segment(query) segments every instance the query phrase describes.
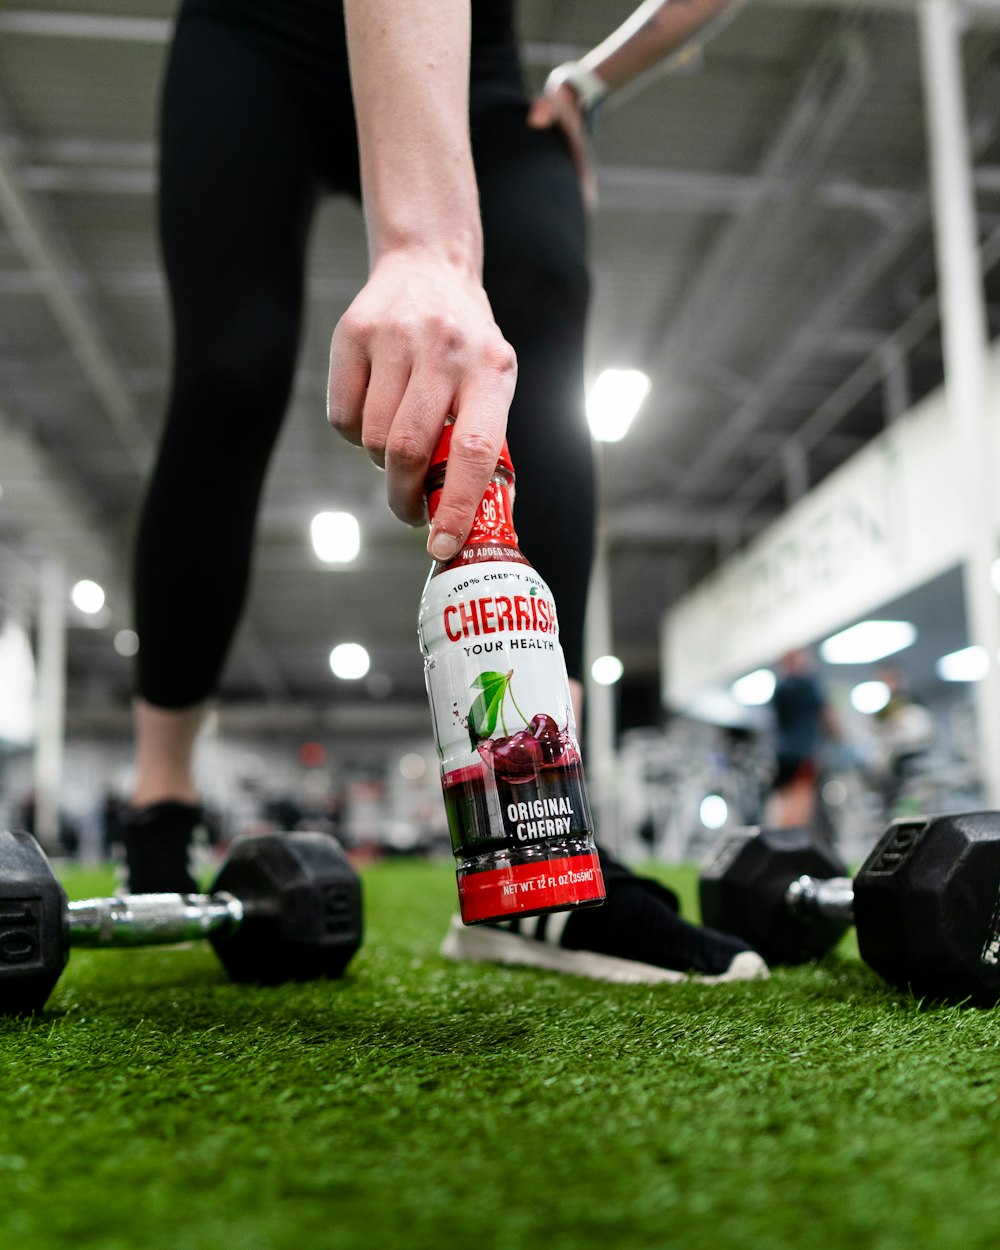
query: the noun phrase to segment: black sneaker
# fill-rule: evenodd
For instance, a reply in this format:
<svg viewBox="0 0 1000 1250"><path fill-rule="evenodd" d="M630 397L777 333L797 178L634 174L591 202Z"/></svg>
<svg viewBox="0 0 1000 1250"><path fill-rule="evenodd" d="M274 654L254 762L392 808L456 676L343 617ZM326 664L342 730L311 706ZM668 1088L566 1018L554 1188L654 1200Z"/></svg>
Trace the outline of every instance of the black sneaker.
<svg viewBox="0 0 1000 1250"><path fill-rule="evenodd" d="M197 893L199 889L188 862L195 829L202 823L202 812L199 805L175 801L165 801L129 811L126 818L123 837L126 855L126 887L129 893Z"/></svg>
<svg viewBox="0 0 1000 1250"><path fill-rule="evenodd" d="M466 926L455 916L439 953L453 960L522 965L618 983L698 982L707 984L768 977L768 968L761 956L738 938L685 922L680 916L676 894L659 883L633 874L601 851L600 858L608 896L600 907Z"/></svg>

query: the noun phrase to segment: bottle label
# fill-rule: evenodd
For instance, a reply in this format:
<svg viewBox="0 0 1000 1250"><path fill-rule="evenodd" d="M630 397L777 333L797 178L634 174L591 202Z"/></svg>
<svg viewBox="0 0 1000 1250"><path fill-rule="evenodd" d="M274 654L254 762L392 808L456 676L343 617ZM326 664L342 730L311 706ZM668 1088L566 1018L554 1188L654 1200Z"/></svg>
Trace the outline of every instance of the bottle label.
<svg viewBox="0 0 1000 1250"><path fill-rule="evenodd" d="M429 579L421 603L419 629L453 847L461 860L507 848L527 849L548 841L589 837L592 829L555 607L548 586L531 566L514 559L451 566Z"/></svg>
<svg viewBox="0 0 1000 1250"><path fill-rule="evenodd" d="M517 548L518 539L513 522L510 486L495 478L488 486L474 518L472 527L463 547L448 564L449 569L487 560L512 559L528 564ZM428 494L428 513L431 520L435 517L442 488L437 487Z"/></svg>

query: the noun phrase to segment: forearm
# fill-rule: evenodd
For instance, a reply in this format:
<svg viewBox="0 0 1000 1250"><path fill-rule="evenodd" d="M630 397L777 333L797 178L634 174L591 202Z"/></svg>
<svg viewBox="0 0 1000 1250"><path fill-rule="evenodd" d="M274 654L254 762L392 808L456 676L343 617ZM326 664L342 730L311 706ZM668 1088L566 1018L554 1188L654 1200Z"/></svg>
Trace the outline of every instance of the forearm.
<svg viewBox="0 0 1000 1250"><path fill-rule="evenodd" d="M357 118L363 194L372 260L390 251L414 248L434 251L449 261L479 274L483 260L478 198L468 128L468 95L470 24L469 0L344 0L352 83Z"/></svg>
<svg viewBox="0 0 1000 1250"><path fill-rule="evenodd" d="M613 91L624 86L677 50L696 34L737 7L731 0L647 0L630 17L599 45L581 58L580 63L593 72Z"/></svg>

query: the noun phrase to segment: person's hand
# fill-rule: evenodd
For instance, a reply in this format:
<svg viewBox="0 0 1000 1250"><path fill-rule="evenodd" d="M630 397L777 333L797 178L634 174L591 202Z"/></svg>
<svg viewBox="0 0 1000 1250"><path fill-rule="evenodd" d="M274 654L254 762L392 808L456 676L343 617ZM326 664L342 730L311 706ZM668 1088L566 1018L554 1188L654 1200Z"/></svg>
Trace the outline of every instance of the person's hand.
<svg viewBox="0 0 1000 1250"><path fill-rule="evenodd" d="M388 505L401 520L417 526L426 520L423 493L427 467L449 414L455 421L444 487L428 541L428 551L435 559L449 559L463 544L498 460L516 379L516 355L499 331L478 275L430 249L410 248L387 252L376 260L368 281L339 322L332 337L328 397L328 420L348 441L365 447L374 462L386 470Z"/></svg>
<svg viewBox="0 0 1000 1250"><path fill-rule="evenodd" d="M576 93L568 84L562 83L554 87L547 87L533 102L526 117L528 125L538 129L543 129L558 126L566 137L573 163L579 177L585 205L592 210L596 205L597 193L596 176L584 119Z"/></svg>

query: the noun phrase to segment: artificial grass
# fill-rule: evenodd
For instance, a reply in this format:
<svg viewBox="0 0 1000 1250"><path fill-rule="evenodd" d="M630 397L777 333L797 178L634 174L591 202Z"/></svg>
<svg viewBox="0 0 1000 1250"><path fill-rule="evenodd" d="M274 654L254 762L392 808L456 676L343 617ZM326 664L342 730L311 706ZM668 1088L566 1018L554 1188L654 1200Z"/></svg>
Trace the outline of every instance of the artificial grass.
<svg viewBox="0 0 1000 1250"><path fill-rule="evenodd" d="M1000 1239L999 1012L922 1005L884 985L858 961L851 939L820 965L775 972L770 982L711 986L614 987L535 971L449 964L435 953L455 900L450 865L387 861L364 870L368 937L343 981L264 988L228 984L208 947L76 953L40 1019L0 1021L0 1247L205 1250L395 1247L500 1250L656 1247L711 1248L994 1247ZM76 870L62 873L72 895L108 891L110 873L95 881ZM682 888L690 912L693 872L661 873Z"/></svg>

